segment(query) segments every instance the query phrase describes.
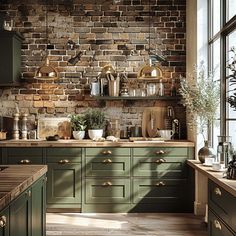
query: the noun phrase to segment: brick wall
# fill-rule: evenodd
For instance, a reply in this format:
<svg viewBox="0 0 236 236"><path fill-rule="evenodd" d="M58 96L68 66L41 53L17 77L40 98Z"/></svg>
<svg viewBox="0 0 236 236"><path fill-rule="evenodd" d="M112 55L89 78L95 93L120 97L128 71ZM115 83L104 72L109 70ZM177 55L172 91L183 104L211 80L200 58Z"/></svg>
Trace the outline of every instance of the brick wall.
<svg viewBox="0 0 236 236"><path fill-rule="evenodd" d="M129 78L136 78L138 70L147 58L149 46L149 0L122 0L118 1L108 0L69 0L65 1L59 0L42 0L32 1L24 0L20 1L0 0L0 13L7 13L6 18L14 22L13 30L20 32L25 38L22 47L22 85L18 87L1 89L1 115L12 115L15 110L15 101L19 105L21 112L29 113L33 120L35 114L42 116L60 116L83 111L88 107L102 107L111 116L121 115L124 124L140 124L140 118L144 107L172 105L176 106L176 114L185 122L185 118L182 107L174 103L156 101L122 102L100 102L89 98L89 82L98 75L104 65L110 63L117 67L119 71L127 73ZM152 50L165 56L167 61L161 63L165 79L165 93L169 95L170 82L172 78L178 78L180 74L185 74L186 34L185 24L186 0L151 0L151 28L150 41ZM41 82L33 79L35 70L41 65L46 53L47 41L51 46L48 52L50 61L59 71L59 80L54 82ZM75 65L68 64L68 60L76 56L79 52L83 52L80 59ZM46 37L46 8L48 19L48 41ZM74 48L69 43L71 39L75 43Z"/></svg>

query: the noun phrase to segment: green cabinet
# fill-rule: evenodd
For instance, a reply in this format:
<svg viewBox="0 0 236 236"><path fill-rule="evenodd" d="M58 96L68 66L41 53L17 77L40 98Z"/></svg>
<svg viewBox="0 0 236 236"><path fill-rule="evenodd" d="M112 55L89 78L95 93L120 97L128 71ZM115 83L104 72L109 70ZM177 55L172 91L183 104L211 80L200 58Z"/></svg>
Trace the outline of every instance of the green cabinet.
<svg viewBox="0 0 236 236"><path fill-rule="evenodd" d="M183 147L152 147L140 148L133 148L132 165L132 187L133 205L132 212L193 212L193 207L194 195L192 189L194 188L193 181L193 176L187 167L186 162L187 159L193 159L193 148Z"/></svg>
<svg viewBox="0 0 236 236"><path fill-rule="evenodd" d="M81 211L81 158L82 152L81 148L46 148L46 162L48 166L48 171L47 175L48 179L47 184L47 203L48 211L58 211L61 209L70 208L70 211Z"/></svg>
<svg viewBox="0 0 236 236"><path fill-rule="evenodd" d="M19 83L19 81L21 77L21 46L23 38L19 33L11 31L0 31L0 62L1 60L0 67L0 86L9 85L13 85Z"/></svg>
<svg viewBox="0 0 236 236"><path fill-rule="evenodd" d="M16 199L13 201L10 207L10 235L29 236L31 235L31 189L29 189L22 194Z"/></svg>
<svg viewBox="0 0 236 236"><path fill-rule="evenodd" d="M10 205L9 210L10 208L9 231L9 235L12 236L18 235L19 236L45 236L46 231L45 224L45 213L46 209L45 200L45 176L43 176L29 188L17 197Z"/></svg>
<svg viewBox="0 0 236 236"><path fill-rule="evenodd" d="M218 185L214 182L210 180L208 182L208 194L209 216L209 222L212 221L209 225L209 230L208 228L209 235L236 235L236 198L231 194Z"/></svg>
<svg viewBox="0 0 236 236"><path fill-rule="evenodd" d="M0 214L0 236L9 236L9 209L7 206L7 208L1 211Z"/></svg>

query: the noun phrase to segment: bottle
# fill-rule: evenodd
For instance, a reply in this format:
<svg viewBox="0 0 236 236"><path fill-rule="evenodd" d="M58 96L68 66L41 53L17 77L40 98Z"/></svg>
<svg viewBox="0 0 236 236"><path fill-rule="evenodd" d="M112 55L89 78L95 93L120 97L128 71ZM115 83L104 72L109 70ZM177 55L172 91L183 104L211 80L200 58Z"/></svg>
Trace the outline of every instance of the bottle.
<svg viewBox="0 0 236 236"><path fill-rule="evenodd" d="M176 86L175 79L172 79L171 87L170 92L171 90L171 96L176 96L177 94L177 90Z"/></svg>
<svg viewBox="0 0 236 236"><path fill-rule="evenodd" d="M165 123L165 129L167 130L171 130L172 128L173 111L173 107L172 106L168 106L167 109L167 115L166 115L164 123Z"/></svg>
<svg viewBox="0 0 236 236"><path fill-rule="evenodd" d="M173 132L172 139L180 139L180 123L179 119L175 118L172 120L172 130Z"/></svg>
<svg viewBox="0 0 236 236"><path fill-rule="evenodd" d="M159 89L158 95L160 96L164 96L164 86L162 81L160 78Z"/></svg>

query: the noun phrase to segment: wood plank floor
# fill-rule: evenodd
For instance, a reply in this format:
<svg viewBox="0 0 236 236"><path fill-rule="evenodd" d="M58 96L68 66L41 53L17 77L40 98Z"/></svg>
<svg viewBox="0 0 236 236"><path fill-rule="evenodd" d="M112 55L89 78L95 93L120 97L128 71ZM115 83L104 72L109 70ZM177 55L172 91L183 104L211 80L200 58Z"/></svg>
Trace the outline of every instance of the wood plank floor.
<svg viewBox="0 0 236 236"><path fill-rule="evenodd" d="M158 213L134 213L122 214L86 213L47 213L47 236L98 236L106 236L110 235L119 236L181 236L206 236L207 234L206 229L201 219L197 218L192 214L180 214Z"/></svg>

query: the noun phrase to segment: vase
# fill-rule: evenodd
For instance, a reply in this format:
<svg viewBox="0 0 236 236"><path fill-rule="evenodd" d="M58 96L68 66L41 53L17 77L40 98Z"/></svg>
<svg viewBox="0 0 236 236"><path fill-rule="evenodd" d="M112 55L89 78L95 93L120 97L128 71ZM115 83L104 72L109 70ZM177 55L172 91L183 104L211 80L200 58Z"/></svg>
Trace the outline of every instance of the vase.
<svg viewBox="0 0 236 236"><path fill-rule="evenodd" d="M73 135L74 139L80 140L84 139L85 135L85 131L73 131Z"/></svg>
<svg viewBox="0 0 236 236"><path fill-rule="evenodd" d="M88 132L89 138L93 140L95 140L101 138L102 138L103 133L103 129L95 129L97 130L93 129L89 129Z"/></svg>
<svg viewBox="0 0 236 236"><path fill-rule="evenodd" d="M204 148L203 146L200 150L199 148L198 155L198 159L199 159L201 163L204 163L205 162L205 158L216 158L216 154L214 149L210 147L209 148L209 144L207 140L205 140L204 143Z"/></svg>

